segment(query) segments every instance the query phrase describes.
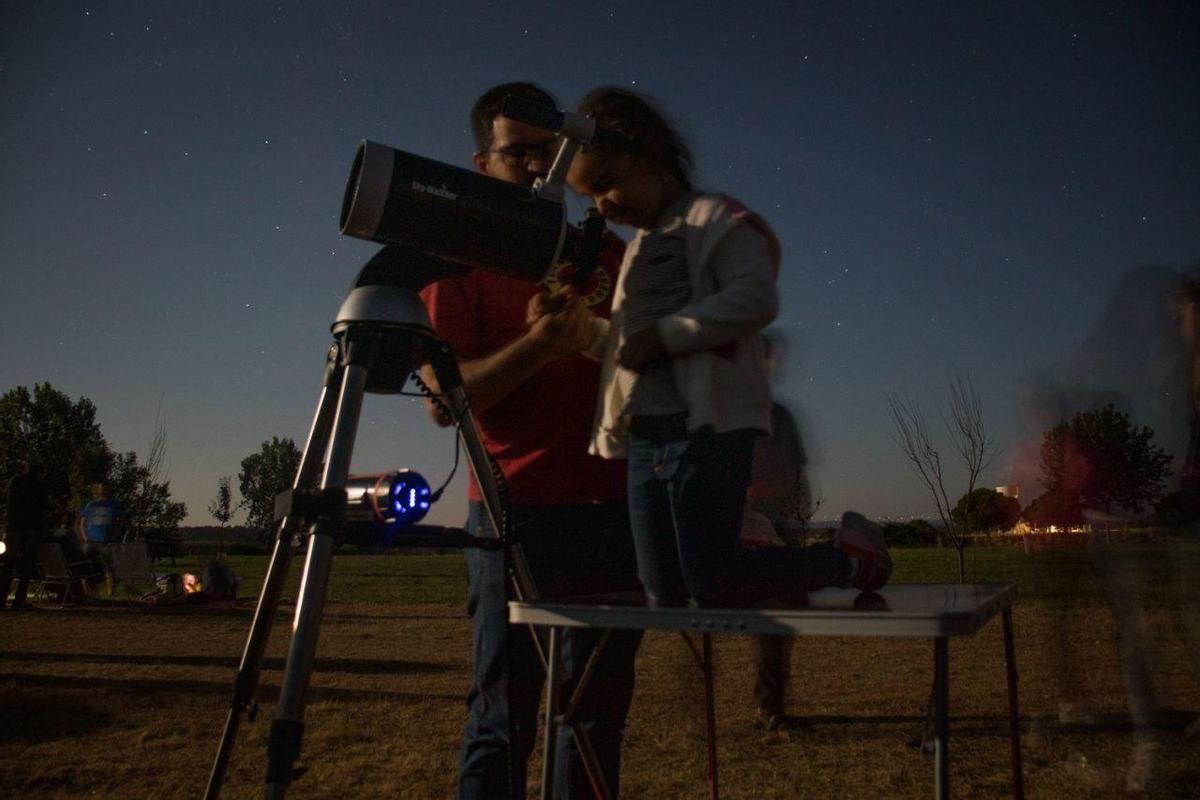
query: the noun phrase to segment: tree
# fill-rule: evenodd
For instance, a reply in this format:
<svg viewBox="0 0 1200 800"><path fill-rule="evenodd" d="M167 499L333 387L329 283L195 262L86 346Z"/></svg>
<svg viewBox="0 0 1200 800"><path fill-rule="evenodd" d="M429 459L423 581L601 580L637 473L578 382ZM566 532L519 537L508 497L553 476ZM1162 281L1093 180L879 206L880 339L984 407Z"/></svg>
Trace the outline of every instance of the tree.
<svg viewBox="0 0 1200 800"><path fill-rule="evenodd" d="M275 524L274 513L274 497L292 486L302 455L291 438L272 437L270 441L264 441L259 451L242 460L239 475L239 487L242 499L238 507L247 509L247 523L250 527L258 529L264 537L268 537Z"/></svg>
<svg viewBox="0 0 1200 800"><path fill-rule="evenodd" d="M0 480L5 486L10 477L20 471L19 465L28 458L40 464L52 510L59 512L80 507L90 496L89 485L106 477L112 462L112 455L96 421L96 407L84 396L75 401L46 383L34 385L32 393L27 387L19 386L0 397ZM6 514L6 497L0 496L0 510Z"/></svg>
<svg viewBox="0 0 1200 800"><path fill-rule="evenodd" d="M960 582L965 582L965 535L969 532L972 515L969 501L961 525L953 516L947 493L944 466L939 452L934 444L926 417L916 402L891 393L887 398L898 445L933 497L947 535L957 550ZM991 460L994 448L984 426L982 406L971 380L957 376L950 381L949 394L950 416L942 421L967 474L967 498L971 496L981 473Z"/></svg>
<svg viewBox="0 0 1200 800"><path fill-rule="evenodd" d="M223 527L229 523L232 518L234 511L232 501L231 476L221 476L218 480L218 487L217 494L208 506L208 511L219 523Z"/></svg>
<svg viewBox="0 0 1200 800"><path fill-rule="evenodd" d="M981 488L962 496L950 514L958 524L969 530L988 532L1011 529L1021 519L1021 509L1018 501L992 489Z"/></svg>
<svg viewBox="0 0 1200 800"><path fill-rule="evenodd" d="M1082 514L1078 496L1069 494L1061 490L1052 490L1044 493L1028 505L1021 515L1035 528L1047 528L1051 526L1066 528L1082 523Z"/></svg>
<svg viewBox="0 0 1200 800"><path fill-rule="evenodd" d="M174 531L186 516L186 504L172 501L169 481L159 480L155 470L149 464L139 464L136 452L130 452L115 454L108 480L114 497L122 502L126 509L125 524L126 535L130 540L144 538L148 532L167 533Z"/></svg>
<svg viewBox="0 0 1200 800"><path fill-rule="evenodd" d="M1103 409L1076 413L1069 421L1064 420L1044 434L1041 450L1041 484L1062 503L1074 499L1081 508L1098 510L1109 514L1119 511L1139 515L1144 508L1151 507L1162 497L1170 471L1171 457L1160 447L1153 444L1153 429L1135 425L1129 415L1108 404Z"/></svg>

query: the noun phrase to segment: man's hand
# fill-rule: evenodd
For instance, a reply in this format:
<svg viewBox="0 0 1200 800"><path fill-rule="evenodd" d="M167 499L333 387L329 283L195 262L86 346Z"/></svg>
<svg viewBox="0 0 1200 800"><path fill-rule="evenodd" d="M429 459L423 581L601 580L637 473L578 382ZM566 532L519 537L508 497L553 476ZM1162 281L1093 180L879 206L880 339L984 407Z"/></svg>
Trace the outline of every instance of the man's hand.
<svg viewBox="0 0 1200 800"><path fill-rule="evenodd" d="M667 355L667 351L656 324L652 324L631 336L621 345L616 354L617 362L620 366L638 373L646 365Z"/></svg>
<svg viewBox="0 0 1200 800"><path fill-rule="evenodd" d="M537 320L546 315L561 312L571 296L567 288L560 288L557 292L542 291L532 297L527 305L526 324L532 326Z"/></svg>
<svg viewBox="0 0 1200 800"><path fill-rule="evenodd" d="M582 300L563 292L555 294L542 293L532 298L527 309L527 320L530 325L530 334L542 347L544 356L549 360L569 356L587 349L592 343L595 333L592 315Z"/></svg>

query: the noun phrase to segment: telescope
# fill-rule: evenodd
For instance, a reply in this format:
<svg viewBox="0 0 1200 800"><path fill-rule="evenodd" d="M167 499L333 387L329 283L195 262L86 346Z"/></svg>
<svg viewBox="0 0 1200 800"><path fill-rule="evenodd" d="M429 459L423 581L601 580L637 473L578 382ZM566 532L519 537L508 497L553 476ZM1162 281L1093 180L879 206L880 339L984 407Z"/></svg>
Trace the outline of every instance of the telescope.
<svg viewBox="0 0 1200 800"><path fill-rule="evenodd" d="M593 209L579 227L567 223L562 187L574 153L599 133L592 119L508 97L503 115L560 134L559 150L547 176L526 188L368 141L359 144L343 198L339 227L344 234L386 244L360 271L334 319L316 411L292 487L275 498L275 514L280 526L236 679L226 722L205 793L206 800L217 799L243 716L257 713L256 690L271 628L277 615L295 542L306 540L305 561L275 718L268 738L265 798L281 800L295 775L304 732L304 712L334 548L339 543L394 547L467 547L497 549L504 554L514 598L537 599L536 585L512 532L504 476L484 448L453 350L436 336L417 291L435 281L483 269L535 283L550 275L583 286L595 268L605 237L604 219ZM349 471L364 394L401 392L410 380L455 424L496 536L419 523L440 493L412 470L353 476ZM430 390L417 373L424 364L433 372L438 391ZM583 729L574 732L583 753L593 752ZM585 767L594 780L600 773L592 758L585 758Z"/></svg>
<svg viewBox="0 0 1200 800"><path fill-rule="evenodd" d="M580 227L568 224L562 195L565 176L576 151L602 133L589 118L509 97L503 115L559 134L559 149L548 174L527 188L364 140L357 149L343 198L339 224L343 234L386 244L360 271L334 320L317 407L292 488L275 497L275 514L279 524L272 555L235 680L233 695L205 793L206 800L217 799L243 717L257 714L256 690L270 632L279 608L295 542L306 540L305 562L278 703L267 744L266 799L282 800L295 775L304 732L304 712L335 544L342 542L369 546L489 548L503 552L514 598L537 599L536 585L512 532L505 478L487 452L470 406L455 354L435 333L417 291L433 282L481 268L537 284L549 276L584 286L596 266L605 238L605 220L592 208ZM455 424L496 536L419 523L440 493L412 470L353 476L349 471L364 394L401 392L410 380ZM438 391L431 390L417 374L424 364L431 369ZM584 757L584 765L594 782L602 779L594 757ZM585 730L575 730L582 754L593 752Z"/></svg>
<svg viewBox="0 0 1200 800"><path fill-rule="evenodd" d="M421 271L425 283L478 267L535 283L567 264L573 267L566 277L581 286L594 269L603 242L604 220L593 208L579 227L568 222L561 188L575 151L597 135L593 119L509 97L502 114L560 134L560 146L549 174L529 188L365 140L357 148L345 190L340 217L340 229L343 234L388 245L403 246L447 263L441 275Z"/></svg>

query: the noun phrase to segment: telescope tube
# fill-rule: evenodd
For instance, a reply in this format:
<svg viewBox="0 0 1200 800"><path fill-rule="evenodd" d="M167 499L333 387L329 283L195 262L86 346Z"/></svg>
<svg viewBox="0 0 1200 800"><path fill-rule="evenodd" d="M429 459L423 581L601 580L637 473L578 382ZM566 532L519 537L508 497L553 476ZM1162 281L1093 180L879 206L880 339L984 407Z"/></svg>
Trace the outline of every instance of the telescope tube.
<svg viewBox="0 0 1200 800"><path fill-rule="evenodd" d="M538 197L531 189L395 149L366 140L357 149L343 201L340 224L342 234L386 244L405 245L449 261L535 282L576 249L581 233L567 222L563 204Z"/></svg>

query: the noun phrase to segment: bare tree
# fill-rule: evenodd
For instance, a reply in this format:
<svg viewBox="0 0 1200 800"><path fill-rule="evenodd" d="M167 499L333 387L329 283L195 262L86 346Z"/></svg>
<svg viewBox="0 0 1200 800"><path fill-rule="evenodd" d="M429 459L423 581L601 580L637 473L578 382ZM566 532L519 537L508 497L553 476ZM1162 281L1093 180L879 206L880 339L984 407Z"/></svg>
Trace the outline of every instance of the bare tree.
<svg viewBox="0 0 1200 800"><path fill-rule="evenodd" d="M187 515L185 504L172 501L166 467L167 445L167 429L162 413L160 407L156 415L152 437L144 460L140 464L136 452L113 453L108 478L114 496L121 499L126 508L126 538L133 540L142 539L171 542L180 523Z"/></svg>
<svg viewBox="0 0 1200 800"><path fill-rule="evenodd" d="M971 527L970 497L982 472L989 464L994 453L994 444L988 436L984 423L982 406L971 379L955 376L949 383L949 417L941 417L953 447L967 472L967 510L960 523L951 512L953 507L946 489L945 469L938 449L934 444L926 416L918 404L910 398L889 393L887 400L898 445L933 497L947 536L957 551L960 582L965 582L964 546Z"/></svg>
<svg viewBox="0 0 1200 800"><path fill-rule="evenodd" d="M232 499L231 476L221 476L218 480L218 487L217 494L208 506L208 511L219 523L223 527L229 523L234 513L234 508Z"/></svg>
<svg viewBox="0 0 1200 800"><path fill-rule="evenodd" d="M167 430L161 411L162 399L160 398L156 413L155 422L150 445L144 463L151 481L159 482L165 479L165 462L167 451Z"/></svg>

